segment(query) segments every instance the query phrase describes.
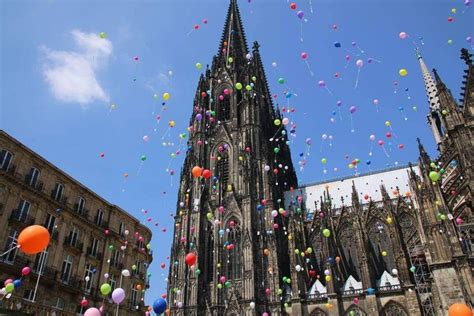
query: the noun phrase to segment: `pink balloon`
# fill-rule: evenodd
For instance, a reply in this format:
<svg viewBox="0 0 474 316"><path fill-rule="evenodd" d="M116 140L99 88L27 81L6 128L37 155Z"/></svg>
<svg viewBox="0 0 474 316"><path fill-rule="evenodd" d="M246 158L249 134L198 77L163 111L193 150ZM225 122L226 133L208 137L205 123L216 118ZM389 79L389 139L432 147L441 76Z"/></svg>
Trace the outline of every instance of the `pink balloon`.
<svg viewBox="0 0 474 316"><path fill-rule="evenodd" d="M306 52L302 52L301 54L301 58L304 60L306 60L308 58L308 54Z"/></svg>
<svg viewBox="0 0 474 316"><path fill-rule="evenodd" d="M381 140L379 140L378 143L378 145L383 146L384 144L385 143Z"/></svg>
<svg viewBox="0 0 474 316"><path fill-rule="evenodd" d="M27 266L23 268L21 272L23 276L26 276L30 274L31 270L31 268Z"/></svg>
<svg viewBox="0 0 474 316"><path fill-rule="evenodd" d="M13 280L12 279L8 279L4 281L4 286L9 285L7 284L13 283Z"/></svg>
<svg viewBox="0 0 474 316"><path fill-rule="evenodd" d="M370 134L370 140L373 141L374 141L376 137L374 137L376 136L372 134L371 136Z"/></svg>
<svg viewBox="0 0 474 316"><path fill-rule="evenodd" d="M84 312L84 316L101 316L101 312L96 308L94 307L90 307L92 308L87 309L85 313Z"/></svg>
<svg viewBox="0 0 474 316"><path fill-rule="evenodd" d="M399 37L401 39L406 39L408 35L406 35L408 34L404 32L400 32Z"/></svg>
<svg viewBox="0 0 474 316"><path fill-rule="evenodd" d="M326 85L325 81L321 80L318 82L319 87L320 87L324 88Z"/></svg>
<svg viewBox="0 0 474 316"><path fill-rule="evenodd" d="M356 61L356 66L359 68L363 67L364 63L363 60L360 59Z"/></svg>

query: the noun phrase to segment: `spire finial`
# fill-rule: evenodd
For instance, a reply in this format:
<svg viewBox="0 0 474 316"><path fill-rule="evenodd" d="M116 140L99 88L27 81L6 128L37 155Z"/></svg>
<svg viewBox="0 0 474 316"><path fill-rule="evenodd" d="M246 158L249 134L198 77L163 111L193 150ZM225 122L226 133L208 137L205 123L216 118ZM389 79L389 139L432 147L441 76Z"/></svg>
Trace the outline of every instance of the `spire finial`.
<svg viewBox="0 0 474 316"><path fill-rule="evenodd" d="M471 58L472 56L466 48L462 48L461 51L461 59L465 61L466 65L470 66L471 64L472 66L472 60Z"/></svg>
<svg viewBox="0 0 474 316"><path fill-rule="evenodd" d="M422 56L420 51L418 47L417 46L415 50L417 58L418 59L422 59Z"/></svg>

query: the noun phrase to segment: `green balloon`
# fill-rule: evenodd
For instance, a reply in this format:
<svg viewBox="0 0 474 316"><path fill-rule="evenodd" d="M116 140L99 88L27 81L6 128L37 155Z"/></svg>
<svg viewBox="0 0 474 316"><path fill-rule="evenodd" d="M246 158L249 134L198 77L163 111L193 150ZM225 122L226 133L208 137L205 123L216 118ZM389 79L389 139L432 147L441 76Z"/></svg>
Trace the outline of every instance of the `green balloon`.
<svg viewBox="0 0 474 316"><path fill-rule="evenodd" d="M281 148L275 147L274 149L274 153L277 154L279 153L280 149Z"/></svg>
<svg viewBox="0 0 474 316"><path fill-rule="evenodd" d="M225 287L229 288L232 284L230 281L226 281L225 283Z"/></svg>
<svg viewBox="0 0 474 316"><path fill-rule="evenodd" d="M218 289L222 289L222 284L220 283L217 285Z"/></svg>
<svg viewBox="0 0 474 316"><path fill-rule="evenodd" d="M201 270L200 269L196 269L195 272L196 275L199 276L201 272Z"/></svg>
<svg viewBox="0 0 474 316"><path fill-rule="evenodd" d="M445 214L441 214L440 217L440 219L444 221L445 219L446 221L446 215Z"/></svg>
<svg viewBox="0 0 474 316"><path fill-rule="evenodd" d="M436 168L436 164L433 162L431 162L430 165L431 168L435 169Z"/></svg>
<svg viewBox="0 0 474 316"><path fill-rule="evenodd" d="M416 270L416 267L415 266L411 266L413 267L410 267L410 270L413 274Z"/></svg>
<svg viewBox="0 0 474 316"><path fill-rule="evenodd" d="M101 291L102 295L106 296L107 295L111 292L111 288L110 284L106 283L102 284L100 288L100 293Z"/></svg>
<svg viewBox="0 0 474 316"><path fill-rule="evenodd" d="M147 159L146 155L141 155L141 158L139 158L143 161L145 161Z"/></svg>
<svg viewBox="0 0 474 316"><path fill-rule="evenodd" d="M112 245L110 245L109 244L108 249L112 251L113 249L114 251L114 246Z"/></svg>
<svg viewBox="0 0 474 316"><path fill-rule="evenodd" d="M229 57L228 60L229 63L232 63L233 62L233 58L231 57Z"/></svg>
<svg viewBox="0 0 474 316"><path fill-rule="evenodd" d="M8 293L12 293L14 289L14 284L12 283L10 283L5 286L5 291Z"/></svg>
<svg viewBox="0 0 474 316"><path fill-rule="evenodd" d="M429 178L434 182L437 182L439 179L440 175L439 173L435 171L431 171L429 174Z"/></svg>
<svg viewBox="0 0 474 316"><path fill-rule="evenodd" d="M250 85L246 85L246 89L247 91L251 91L252 90L252 86Z"/></svg>
<svg viewBox="0 0 474 316"><path fill-rule="evenodd" d="M279 84L284 84L285 82L284 78L279 78L278 81Z"/></svg>
<svg viewBox="0 0 474 316"><path fill-rule="evenodd" d="M329 237L331 234L330 230L326 228L326 229L323 230L323 234L325 237Z"/></svg>
<svg viewBox="0 0 474 316"><path fill-rule="evenodd" d="M252 78L252 82L253 80L255 82L257 78L255 77L257 76L252 76L251 80Z"/></svg>
<svg viewBox="0 0 474 316"><path fill-rule="evenodd" d="M237 82L235 86L237 90L241 90L243 86L242 85L240 82Z"/></svg>

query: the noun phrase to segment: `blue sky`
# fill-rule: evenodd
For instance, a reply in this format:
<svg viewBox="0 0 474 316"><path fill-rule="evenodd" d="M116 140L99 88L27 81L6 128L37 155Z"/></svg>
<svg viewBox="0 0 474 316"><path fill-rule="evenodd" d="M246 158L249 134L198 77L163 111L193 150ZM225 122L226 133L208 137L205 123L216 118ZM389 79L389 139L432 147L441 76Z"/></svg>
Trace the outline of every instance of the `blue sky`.
<svg viewBox="0 0 474 316"><path fill-rule="evenodd" d="M170 243L174 224L169 214L175 212L176 192L184 151L174 158L169 156L179 148L179 133L185 133L200 72L194 67L197 62L206 65L217 51L228 4L225 0L186 1L182 0L130 1L0 1L1 34L0 123L3 129L111 202L120 206L145 222L148 216L152 216L154 262L150 270L153 276L147 302L151 302L165 292ZM334 1L297 0L298 10L305 11L306 23L298 19L286 0L240 0L240 7L248 42L259 41L267 76L272 92L278 96L275 103L296 108L290 119L298 126L291 145L294 165L301 160L300 153L306 153L306 138L313 139L305 169L297 174L302 183L355 174L347 165L353 159L360 158L359 173L417 160L416 137L420 137L430 152L435 156L433 139L426 124L427 103L413 42L420 46L429 68L435 67L458 99L464 66L459 57L459 48L471 46L465 39L473 34L473 8L465 7L464 0ZM370 157L371 134L384 141L389 158L375 143ZM162 112L161 95L169 91L171 98ZM356 90L357 59L364 60ZM314 76L300 57L302 52L308 53L308 63ZM399 32L408 32L409 38L403 41L399 38ZM401 68L407 69L408 76L401 78L398 73ZM357 110L352 116L352 128L349 107L355 105ZM287 100L283 92L289 89L294 95ZM280 76L286 80L285 87L276 83ZM168 130L169 120L174 120L177 126ZM323 79L329 91L317 85ZM386 139L385 132L393 133L392 139ZM100 31L107 34L106 40L99 37ZM398 82L398 91L394 94L394 81ZM147 159L142 165L140 155L146 155ZM162 262L166 262L166 270L159 268ZM340 42L343 47L335 48L334 42ZM374 98L379 100L378 107L373 104ZM384 125L390 120L392 130ZM322 157L327 159L326 166L321 163ZM352 58L346 63L345 56L349 54ZM323 143L322 134L329 136ZM196 23L201 28L192 31Z"/></svg>

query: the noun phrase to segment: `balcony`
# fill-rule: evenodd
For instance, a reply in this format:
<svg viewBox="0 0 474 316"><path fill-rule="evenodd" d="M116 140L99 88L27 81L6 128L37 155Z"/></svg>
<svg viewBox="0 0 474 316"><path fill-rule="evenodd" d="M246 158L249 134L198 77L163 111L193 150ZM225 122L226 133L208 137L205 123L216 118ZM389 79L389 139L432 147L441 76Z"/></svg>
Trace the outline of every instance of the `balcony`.
<svg viewBox="0 0 474 316"><path fill-rule="evenodd" d="M9 218L9 221L12 222L20 224L23 226L28 226L33 225L35 220L32 216L28 215L26 215L23 211L23 213L16 209L13 209Z"/></svg>
<svg viewBox="0 0 474 316"><path fill-rule="evenodd" d="M59 197L56 196L58 195L56 190L54 188L51 192L51 198L60 204L64 206L67 206L68 197L61 193Z"/></svg>
<svg viewBox="0 0 474 316"><path fill-rule="evenodd" d="M60 284L63 289L72 293L81 293L82 291L83 286L81 280L77 278L72 276L68 278L64 277L66 276L61 276Z"/></svg>
<svg viewBox="0 0 474 316"><path fill-rule="evenodd" d="M102 259L103 255L101 252L95 251L95 254L92 250L92 247L88 247L87 250L87 255L93 258L98 260Z"/></svg>
<svg viewBox="0 0 474 316"><path fill-rule="evenodd" d="M94 224L95 224L102 228L107 229L109 224L108 222L102 219L101 221L97 220L99 219L97 215L96 215L94 219Z"/></svg>
<svg viewBox="0 0 474 316"><path fill-rule="evenodd" d="M381 286L378 288L379 292L398 292L402 291L402 288L400 284L396 284L398 285L389 285Z"/></svg>
<svg viewBox="0 0 474 316"><path fill-rule="evenodd" d="M116 261L113 259L111 259L110 262L110 267L114 268L121 271L123 268L123 263L119 262L121 261Z"/></svg>
<svg viewBox="0 0 474 316"><path fill-rule="evenodd" d="M36 180L36 182L32 183L31 180L31 175L26 175L25 180L25 184L26 184L32 188L37 191L42 192L43 190L44 185L43 182Z"/></svg>
<svg viewBox="0 0 474 316"><path fill-rule="evenodd" d="M74 250L81 252L83 251L83 242L79 241L76 237L75 241L71 236L69 236L65 238L63 245L67 247L71 247Z"/></svg>

